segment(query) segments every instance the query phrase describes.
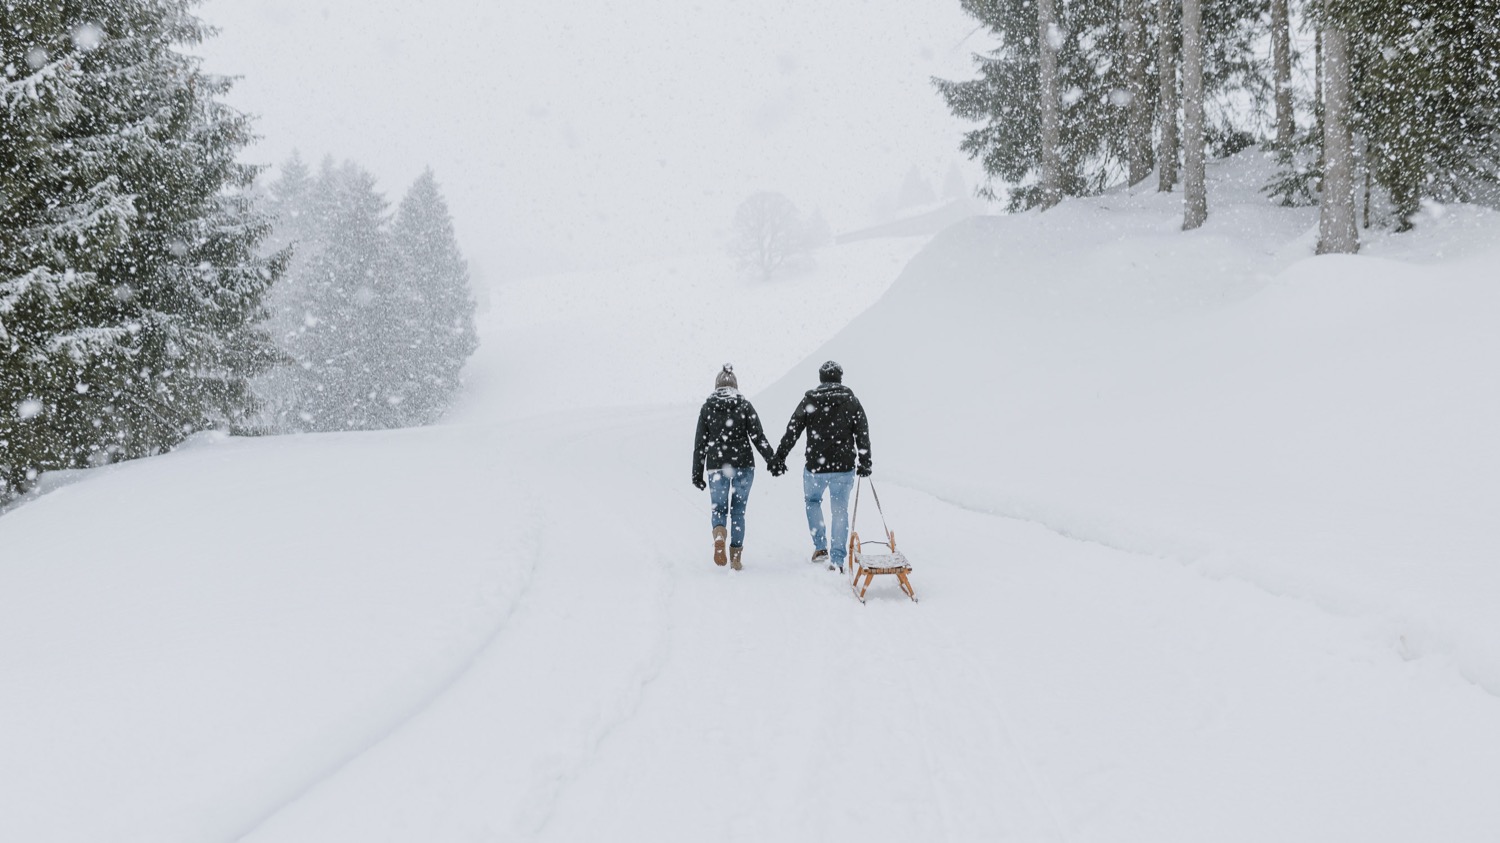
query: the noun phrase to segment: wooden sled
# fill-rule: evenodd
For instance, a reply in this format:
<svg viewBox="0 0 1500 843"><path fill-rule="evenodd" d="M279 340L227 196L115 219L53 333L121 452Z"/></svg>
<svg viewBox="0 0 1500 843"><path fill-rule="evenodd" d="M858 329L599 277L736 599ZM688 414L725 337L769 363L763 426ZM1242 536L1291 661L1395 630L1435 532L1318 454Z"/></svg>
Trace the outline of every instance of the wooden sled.
<svg viewBox="0 0 1500 843"><path fill-rule="evenodd" d="M893 531L886 525L877 492L871 481L872 494L875 498L885 534L885 541L861 541L857 529L859 491L857 487L853 516L851 520L851 531L848 557L852 571L851 588L857 599L863 604L868 589L876 576L887 575L895 576L901 589L914 602L918 602L909 578L912 567L902 552L897 549ZM886 552L876 553L866 552L865 547L884 547Z"/></svg>

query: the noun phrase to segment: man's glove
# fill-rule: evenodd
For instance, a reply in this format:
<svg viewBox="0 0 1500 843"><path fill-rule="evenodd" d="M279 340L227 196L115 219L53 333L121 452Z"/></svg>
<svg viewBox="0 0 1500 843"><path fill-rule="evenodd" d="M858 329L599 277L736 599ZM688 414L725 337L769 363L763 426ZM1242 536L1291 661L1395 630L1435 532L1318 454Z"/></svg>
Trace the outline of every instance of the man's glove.
<svg viewBox="0 0 1500 843"><path fill-rule="evenodd" d="M785 474L788 470L785 462L778 460L769 464L768 468L773 477L779 477Z"/></svg>
<svg viewBox="0 0 1500 843"><path fill-rule="evenodd" d="M869 477L872 473L872 467L868 465L862 465L857 468L857 473L859 477Z"/></svg>
<svg viewBox="0 0 1500 843"><path fill-rule="evenodd" d="M707 487L707 483L701 474L699 475L695 475L692 482L695 487L699 490L705 490Z"/></svg>

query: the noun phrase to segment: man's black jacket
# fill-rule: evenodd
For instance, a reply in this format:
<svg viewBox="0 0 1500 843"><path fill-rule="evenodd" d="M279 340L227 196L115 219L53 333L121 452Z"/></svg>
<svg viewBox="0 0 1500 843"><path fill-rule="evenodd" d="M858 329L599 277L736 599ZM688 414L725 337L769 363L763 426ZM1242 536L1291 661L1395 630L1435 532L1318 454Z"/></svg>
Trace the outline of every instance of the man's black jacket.
<svg viewBox="0 0 1500 843"><path fill-rule="evenodd" d="M776 453L777 460L782 461L789 455L803 431L807 432L806 469L814 473L846 473L860 468L867 472L873 467L867 418L861 404L850 389L840 383L825 383L807 393L792 415Z"/></svg>
<svg viewBox="0 0 1500 843"><path fill-rule="evenodd" d="M706 467L711 471L727 466L738 468L754 468L752 444L769 465L775 457L753 405L736 390L727 387L716 389L706 400L700 412L695 439L693 474L695 480L701 478Z"/></svg>

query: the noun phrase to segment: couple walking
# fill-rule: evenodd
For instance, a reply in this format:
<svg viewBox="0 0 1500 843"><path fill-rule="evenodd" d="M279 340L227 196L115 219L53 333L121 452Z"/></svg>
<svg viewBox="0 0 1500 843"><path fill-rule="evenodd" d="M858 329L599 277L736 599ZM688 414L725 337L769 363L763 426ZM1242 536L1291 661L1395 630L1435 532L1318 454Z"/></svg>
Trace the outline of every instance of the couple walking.
<svg viewBox="0 0 1500 843"><path fill-rule="evenodd" d="M752 404L738 392L735 374L727 363L716 377L716 387L701 409L695 437L693 483L700 490L710 490L715 564L741 570L746 504L754 476L754 449L759 451L773 477L787 473L786 459L805 430L807 435L803 485L807 519L814 550L812 560L843 572L847 552L849 498L858 476L867 478L872 470L868 423L863 407L852 391L842 384L843 370L836 362L828 361L819 368L820 386L808 391L793 413L778 448L773 452ZM832 511L831 544L823 513L823 500L826 494Z"/></svg>

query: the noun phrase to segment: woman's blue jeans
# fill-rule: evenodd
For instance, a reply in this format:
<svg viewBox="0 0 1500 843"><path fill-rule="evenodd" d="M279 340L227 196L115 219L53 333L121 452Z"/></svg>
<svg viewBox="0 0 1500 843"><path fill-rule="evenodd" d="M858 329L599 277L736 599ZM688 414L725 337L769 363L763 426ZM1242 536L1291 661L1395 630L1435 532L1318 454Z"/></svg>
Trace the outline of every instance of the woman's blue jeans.
<svg viewBox="0 0 1500 843"><path fill-rule="evenodd" d="M747 500L754 478L754 468L736 468L727 466L722 469L709 472L708 481L712 505L712 527L730 526L730 547L742 547L745 533L745 512Z"/></svg>
<svg viewBox="0 0 1500 843"><path fill-rule="evenodd" d="M844 565L847 555L849 535L849 523L848 519L849 499L856 480L856 472L834 473L815 473L804 469L803 479L807 521L815 550L828 549L832 563L840 567ZM832 544L827 543L829 538L825 526L822 503L826 491L828 496L832 515Z"/></svg>

